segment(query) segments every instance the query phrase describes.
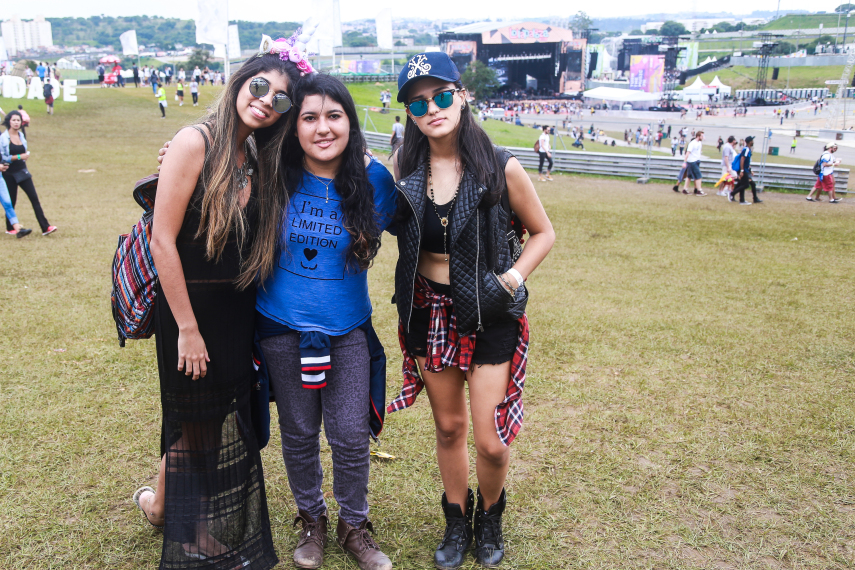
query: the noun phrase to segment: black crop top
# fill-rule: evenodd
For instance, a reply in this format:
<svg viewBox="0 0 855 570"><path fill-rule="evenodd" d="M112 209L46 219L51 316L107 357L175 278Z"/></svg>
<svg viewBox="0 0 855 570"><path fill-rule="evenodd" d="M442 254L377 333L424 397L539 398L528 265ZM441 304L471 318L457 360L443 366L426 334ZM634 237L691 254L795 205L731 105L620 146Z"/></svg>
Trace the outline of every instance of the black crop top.
<svg viewBox="0 0 855 570"><path fill-rule="evenodd" d="M437 205L435 212L432 202L426 206L424 217L424 230L421 241L420 249L433 253L441 254L450 252L450 221L454 213L453 209L449 212L450 204ZM440 216L447 216L449 220L449 227L443 228L437 215L437 211ZM445 235L445 245L444 242L444 230L446 230Z"/></svg>
<svg viewBox="0 0 855 570"><path fill-rule="evenodd" d="M18 155L22 155L26 153L26 150L23 144L18 145L10 141L10 145L9 150L10 156L13 156L17 158ZM26 161L16 159L12 161L8 170L12 172L20 171L26 169Z"/></svg>

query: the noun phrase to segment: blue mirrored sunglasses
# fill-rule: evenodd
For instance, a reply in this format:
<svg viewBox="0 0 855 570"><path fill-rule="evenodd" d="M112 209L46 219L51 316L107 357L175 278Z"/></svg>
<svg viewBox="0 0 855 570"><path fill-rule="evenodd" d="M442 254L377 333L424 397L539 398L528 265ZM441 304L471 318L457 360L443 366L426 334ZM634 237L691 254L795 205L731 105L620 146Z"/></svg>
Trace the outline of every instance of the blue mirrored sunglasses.
<svg viewBox="0 0 855 570"><path fill-rule="evenodd" d="M449 108L452 104L454 99L453 94L464 89L451 89L449 90L443 91L435 95L431 98L437 106L438 108L443 109ZM427 113L430 100L415 100L406 105L407 108L414 117L422 117Z"/></svg>

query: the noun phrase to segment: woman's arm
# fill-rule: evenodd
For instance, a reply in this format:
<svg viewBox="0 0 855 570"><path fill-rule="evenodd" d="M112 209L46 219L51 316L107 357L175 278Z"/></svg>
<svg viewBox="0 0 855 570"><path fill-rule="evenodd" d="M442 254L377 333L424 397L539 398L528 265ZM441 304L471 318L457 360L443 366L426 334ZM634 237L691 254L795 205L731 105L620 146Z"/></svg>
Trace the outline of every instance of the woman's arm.
<svg viewBox="0 0 855 570"><path fill-rule="evenodd" d="M519 259L513 266L522 276L524 281L534 271L550 251L555 240L555 234L550 221L542 205L529 176L516 158L512 157L507 164L505 170L510 206L525 226L530 236ZM504 277L509 279L512 285L517 279L505 272Z"/></svg>
<svg viewBox="0 0 855 570"><path fill-rule="evenodd" d="M398 161L398 155L400 151L400 149L396 150L392 157L393 169L395 182L396 181L400 180L401 176L400 173L400 169Z"/></svg>
<svg viewBox="0 0 855 570"><path fill-rule="evenodd" d="M195 380L206 375L209 359L204 341L199 332L197 322L189 299L182 265L176 246L176 238L182 226L186 211L203 166L205 150L204 142L200 133L190 128L181 130L174 138L168 157L164 157L159 179L153 220L151 249L161 286L179 329L178 351L179 355L177 367Z"/></svg>

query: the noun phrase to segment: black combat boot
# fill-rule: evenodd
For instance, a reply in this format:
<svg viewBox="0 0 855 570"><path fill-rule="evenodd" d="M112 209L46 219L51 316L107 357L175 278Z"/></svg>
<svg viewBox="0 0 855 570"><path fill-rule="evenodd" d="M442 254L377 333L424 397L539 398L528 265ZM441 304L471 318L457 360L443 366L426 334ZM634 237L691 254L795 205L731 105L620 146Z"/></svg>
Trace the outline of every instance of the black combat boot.
<svg viewBox="0 0 855 570"><path fill-rule="evenodd" d="M470 548L473 539L472 522L474 503L474 492L468 488L468 493L465 514L459 504L449 504L445 492L442 496L442 507L446 521L446 528L444 536L435 553L435 566L441 570L453 570L459 568L463 563L465 551Z"/></svg>
<svg viewBox="0 0 855 570"><path fill-rule="evenodd" d="M498 502L492 505L488 510L484 509L483 499L479 487L477 495L477 504L474 519L475 557L477 562L487 568L496 568L504 557L504 543L502 531L502 517L506 504L506 493L503 488Z"/></svg>

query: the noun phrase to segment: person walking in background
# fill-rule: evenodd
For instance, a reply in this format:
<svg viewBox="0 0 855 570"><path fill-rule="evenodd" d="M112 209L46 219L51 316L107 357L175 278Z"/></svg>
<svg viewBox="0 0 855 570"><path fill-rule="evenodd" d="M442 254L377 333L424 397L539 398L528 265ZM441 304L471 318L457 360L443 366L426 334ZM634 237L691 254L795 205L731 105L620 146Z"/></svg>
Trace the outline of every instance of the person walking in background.
<svg viewBox="0 0 855 570"><path fill-rule="evenodd" d="M37 67L36 68L36 73L38 74L40 81L44 82L46 73L47 72L47 68L43 62L39 62Z"/></svg>
<svg viewBox="0 0 855 570"><path fill-rule="evenodd" d="M156 95L160 109L162 114L162 118L165 119L165 111L168 105L165 88L161 85L157 90Z"/></svg>
<svg viewBox="0 0 855 570"><path fill-rule="evenodd" d="M153 93L157 95L158 90L158 86L160 82L157 69L152 66L149 78Z"/></svg>
<svg viewBox="0 0 855 570"><path fill-rule="evenodd" d="M671 144L672 156L676 156L680 139L679 139L677 135L675 134L671 139Z"/></svg>
<svg viewBox="0 0 855 570"><path fill-rule="evenodd" d="M720 153L724 143L724 142L721 136L718 137L717 145L717 149Z"/></svg>
<svg viewBox="0 0 855 570"><path fill-rule="evenodd" d="M553 165L552 153L550 146L550 137L548 133L549 127L547 126L542 126L542 132L538 139L539 166L538 173L538 181L552 181L551 172ZM545 160L548 164L545 177L543 174L543 168Z"/></svg>
<svg viewBox="0 0 855 570"><path fill-rule="evenodd" d="M22 105L19 104L17 107L20 115L22 119L22 124L20 128L21 133L26 136L26 129L30 124L31 120L29 114L24 110Z"/></svg>
<svg viewBox="0 0 855 570"><path fill-rule="evenodd" d="M798 137L794 136L792 141L791 144L790 154L794 154L796 153L797 143L797 138Z"/></svg>
<svg viewBox="0 0 855 570"><path fill-rule="evenodd" d="M53 115L54 95L53 97L54 85L49 81L44 83L43 88L43 94L45 101L48 115Z"/></svg>
<svg viewBox="0 0 855 570"><path fill-rule="evenodd" d="M112 73L116 75L117 86L124 88L125 84L124 78L122 74L123 69L119 63L116 63L112 69Z"/></svg>
<svg viewBox="0 0 855 570"><path fill-rule="evenodd" d="M401 146L402 146L404 138L404 127L400 121L400 116L395 116L395 122L392 127L393 131L391 139L391 148L390 159Z"/></svg>
<svg viewBox="0 0 855 570"><path fill-rule="evenodd" d="M177 75L177 79L182 82L186 81L186 73L183 67L181 67L178 72Z"/></svg>
<svg viewBox="0 0 855 570"><path fill-rule="evenodd" d="M179 107L183 106L184 94L184 87L183 80L179 78L177 81L177 85L176 96L179 102Z"/></svg>
<svg viewBox="0 0 855 570"><path fill-rule="evenodd" d="M105 67L103 64L99 64L96 69L98 76L99 83L101 87L105 87L105 82L104 84L105 76Z"/></svg>
<svg viewBox="0 0 855 570"><path fill-rule="evenodd" d="M751 187L754 203L760 203L763 201L758 198L756 190L756 185L753 179L753 174L750 167L753 150L754 140L754 136L749 136L744 139L745 145L736 157L732 165L732 169L737 172L738 179L734 188L728 195L729 201L733 202L738 192L740 198L738 202L742 205L752 205L745 200L744 193L746 188Z"/></svg>
<svg viewBox="0 0 855 570"><path fill-rule="evenodd" d="M6 219L13 229L5 231L7 234L14 235L20 239L32 233L31 229L24 228L19 222L14 209L11 203L11 198L9 194L8 189L1 174L0 177L0 205L4 210ZM5 172L9 167L8 163L0 161L0 173Z"/></svg>
<svg viewBox="0 0 855 570"><path fill-rule="evenodd" d="M722 179L720 180L721 188L716 194L720 196L727 196L733 189L733 181L735 178L732 166L736 153L733 144L736 140L734 136L729 136L726 143L721 147L722 159L721 158L722 175Z"/></svg>
<svg viewBox="0 0 855 570"><path fill-rule="evenodd" d="M5 117L4 124L7 130L0 135L0 161L10 165L2 174L9 193L11 206L14 208L17 202L17 192L19 187L24 191L31 203L43 236L48 235L56 231L58 227L50 225L44 214L32 179L32 175L27 168L26 162L30 155L25 135L21 132L22 120L21 114L17 111L12 111ZM6 232L11 233L15 228L6 217Z"/></svg>
<svg viewBox="0 0 855 570"><path fill-rule="evenodd" d="M199 84L195 76L191 80L189 84L190 91L193 103L193 107L198 105L198 94Z"/></svg>
<svg viewBox="0 0 855 570"><path fill-rule="evenodd" d="M702 175L700 169L700 163L702 152L702 142L704 138L704 130L698 130L695 137L688 145L684 162L686 169L686 183L683 190L683 194L688 194L688 180L694 181L694 189L693 194L696 196L704 196L707 194L702 191Z"/></svg>
<svg viewBox="0 0 855 570"><path fill-rule="evenodd" d="M817 178L817 181L807 197L807 201L821 201L819 191L828 192L830 203L840 203L841 199L836 198L834 175L833 174L835 165L839 164L840 160L835 157L833 153L837 151L838 147L835 143L826 145L823 153L820 158L820 172ZM816 193L816 199L811 197Z"/></svg>
<svg viewBox="0 0 855 570"><path fill-rule="evenodd" d="M137 65L133 64L132 68L133 78L134 84L136 88L139 88L140 84L140 71Z"/></svg>

